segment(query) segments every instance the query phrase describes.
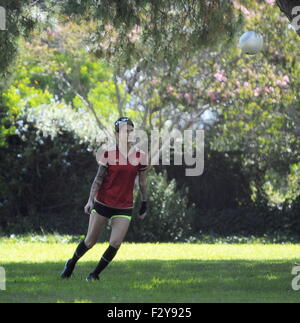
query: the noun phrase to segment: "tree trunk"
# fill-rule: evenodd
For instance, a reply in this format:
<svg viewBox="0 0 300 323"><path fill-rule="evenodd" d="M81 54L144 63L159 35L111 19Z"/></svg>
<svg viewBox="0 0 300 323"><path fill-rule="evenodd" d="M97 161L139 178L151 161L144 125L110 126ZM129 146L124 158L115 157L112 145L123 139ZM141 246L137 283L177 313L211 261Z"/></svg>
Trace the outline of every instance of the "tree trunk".
<svg viewBox="0 0 300 323"><path fill-rule="evenodd" d="M276 3L277 5L280 9L288 18L290 22L298 15L300 14L300 0L276 0ZM293 8L299 6L299 10L293 16L292 12ZM297 32L299 36L300 34L300 28L297 28Z"/></svg>

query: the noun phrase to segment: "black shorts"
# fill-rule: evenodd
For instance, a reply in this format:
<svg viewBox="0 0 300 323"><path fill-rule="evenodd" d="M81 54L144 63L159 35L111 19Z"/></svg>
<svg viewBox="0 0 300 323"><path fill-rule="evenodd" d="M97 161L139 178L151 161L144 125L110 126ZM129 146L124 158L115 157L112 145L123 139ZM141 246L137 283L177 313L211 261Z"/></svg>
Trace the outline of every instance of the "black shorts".
<svg viewBox="0 0 300 323"><path fill-rule="evenodd" d="M94 208L92 211L92 213L94 212L98 213L98 214L108 218L120 217L124 217L129 219L130 220L131 220L132 214L132 209L120 209L106 206L95 201Z"/></svg>

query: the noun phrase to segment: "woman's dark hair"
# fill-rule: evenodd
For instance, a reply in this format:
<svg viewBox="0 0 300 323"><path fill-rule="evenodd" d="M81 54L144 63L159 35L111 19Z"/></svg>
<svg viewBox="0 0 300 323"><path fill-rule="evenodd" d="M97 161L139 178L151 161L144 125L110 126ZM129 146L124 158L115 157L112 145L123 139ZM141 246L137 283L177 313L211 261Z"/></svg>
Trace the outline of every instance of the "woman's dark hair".
<svg viewBox="0 0 300 323"><path fill-rule="evenodd" d="M132 120L127 117L122 117L118 119L115 123L115 130L118 134L120 128L120 124L123 123L127 123L127 124L132 126L133 128L134 126L134 125L132 121Z"/></svg>

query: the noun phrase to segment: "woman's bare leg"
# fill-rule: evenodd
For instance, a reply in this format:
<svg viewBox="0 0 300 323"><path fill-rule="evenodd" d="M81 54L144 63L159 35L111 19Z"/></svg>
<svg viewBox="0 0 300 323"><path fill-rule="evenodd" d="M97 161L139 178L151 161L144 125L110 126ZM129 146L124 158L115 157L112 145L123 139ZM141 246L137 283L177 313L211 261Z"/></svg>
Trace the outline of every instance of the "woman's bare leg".
<svg viewBox="0 0 300 323"><path fill-rule="evenodd" d="M112 218L111 222L112 228L111 234L109 242L109 246L103 255L97 266L93 272L89 274L87 280L99 280L99 275L107 266L111 262L115 256L119 248L125 237L129 227L130 223L130 219L119 217L115 217L117 218Z"/></svg>
<svg viewBox="0 0 300 323"><path fill-rule="evenodd" d="M111 223L112 229L109 243L111 243L109 244L118 250L124 240L129 228L130 224L130 220L126 218L120 217L115 217L117 218L112 218Z"/></svg>
<svg viewBox="0 0 300 323"><path fill-rule="evenodd" d="M88 231L86 237L84 241L87 248L89 249L93 247L96 243L103 228L107 222L108 219L94 211L95 212L92 212L90 216L89 223Z"/></svg>
<svg viewBox="0 0 300 323"><path fill-rule="evenodd" d="M76 264L79 259L91 248L95 245L98 239L101 230L107 221L107 218L100 215L94 211L90 214L89 226L86 238L80 242L76 249L72 258L68 260L60 277L64 279L71 277Z"/></svg>

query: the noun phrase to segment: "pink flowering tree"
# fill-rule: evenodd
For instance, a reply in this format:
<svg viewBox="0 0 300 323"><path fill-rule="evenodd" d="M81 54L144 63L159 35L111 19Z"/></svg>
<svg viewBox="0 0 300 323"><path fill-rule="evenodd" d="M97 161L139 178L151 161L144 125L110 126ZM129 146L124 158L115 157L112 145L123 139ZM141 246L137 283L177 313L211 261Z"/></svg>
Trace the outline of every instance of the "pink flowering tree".
<svg viewBox="0 0 300 323"><path fill-rule="evenodd" d="M205 116L208 111L214 118L213 122L207 125L207 145L212 149L226 152L235 150L241 152L245 168L253 179L254 194L264 194L266 190L274 192L275 188L282 191L287 189L287 175L291 176L290 169L299 159L300 130L299 89L300 84L298 78L300 66L296 58L300 54L298 37L294 30L288 27L288 22L275 7L273 2L269 1L255 3L248 1L240 3L235 2L236 8L245 14L246 24L239 34L247 30L255 30L264 35L265 45L263 52L253 56L243 55L237 45L239 37L236 37L232 45L215 51L209 49L198 52L192 57L182 57L175 67L166 62L158 66L153 66L136 87L134 92L142 107L145 124L152 127L157 126L163 127L166 120L171 120L173 127L178 127L182 129L202 127L205 122ZM279 173L282 182L277 181ZM272 183L271 188L266 183ZM293 183L297 180L293 177ZM281 37L284 32L285 38Z"/></svg>

